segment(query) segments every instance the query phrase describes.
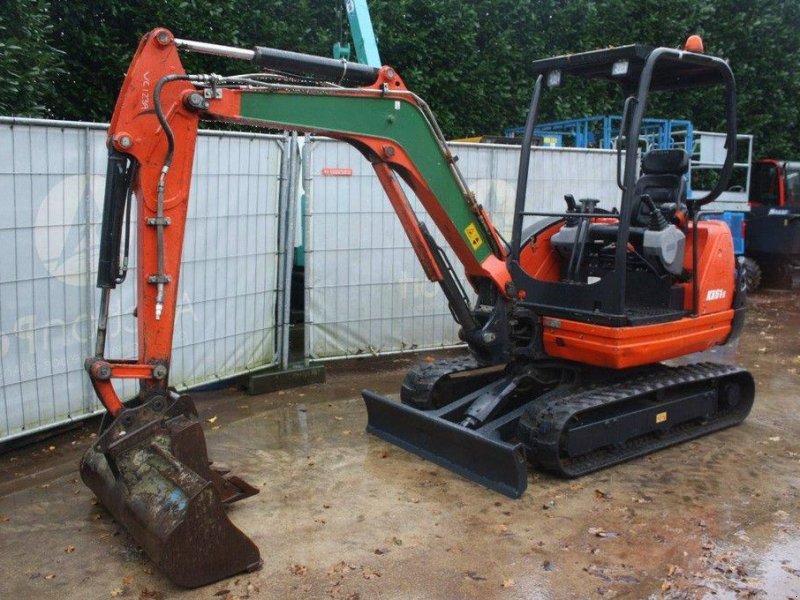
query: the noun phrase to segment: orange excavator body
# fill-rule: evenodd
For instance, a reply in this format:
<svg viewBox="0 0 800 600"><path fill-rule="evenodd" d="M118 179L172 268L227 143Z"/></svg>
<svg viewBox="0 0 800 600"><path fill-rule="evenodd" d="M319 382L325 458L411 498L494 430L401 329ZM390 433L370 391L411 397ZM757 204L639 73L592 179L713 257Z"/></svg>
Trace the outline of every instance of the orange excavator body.
<svg viewBox="0 0 800 600"><path fill-rule="evenodd" d="M349 142L369 160L428 278L441 286L472 356L458 366L465 376L453 389L452 370L428 379L411 373L399 403L365 390L370 432L510 496L517 497L526 489L527 460L569 476L588 471L583 458L629 442L636 448L597 464L604 466L641 454L643 436L675 431L674 443L742 420L752 404L753 380L744 372L703 367L664 376L662 386L625 388L634 375L658 382L664 373L659 361L701 351L735 338L743 310L730 233L721 222L698 220L699 203L688 220L679 189L681 158L675 155L644 157L638 182L635 157L628 148L621 213L597 213L595 200L568 201L568 210L538 224L533 234L521 236L526 186L520 183L513 236L507 245L468 188L427 105L412 93L392 67L372 67L259 47L247 50L177 39L162 27L143 37L126 75L108 132L109 161L97 284L102 291L96 352L85 364L95 390L109 414L100 436L81 462L82 479L168 576L179 585L194 587L261 566L258 547L227 519L223 506L258 492L241 479L210 464L198 415L190 399L169 389L173 331L193 159L199 123L205 120L314 133ZM106 358L105 340L110 291L125 279L127 260L119 261L125 220L136 223L138 357ZM553 59L557 68L593 69L623 60L652 71L657 58L694 65L693 77L719 72L730 89L725 63L667 49L646 49L636 46ZM274 73L268 76L187 75L180 60L180 49L248 60ZM412 211L399 180L412 189L455 254L479 300L472 307L445 254ZM555 401L584 410L557 441L537 437L556 431L542 415L556 413ZM114 388L113 379L138 379L139 396L123 403ZM519 180L526 183L530 143L523 145ZM597 389L616 393L613 406L598 401ZM543 77L538 77L531 112L534 120ZM671 202L650 196L672 192ZM633 189L647 178L653 188Z"/></svg>

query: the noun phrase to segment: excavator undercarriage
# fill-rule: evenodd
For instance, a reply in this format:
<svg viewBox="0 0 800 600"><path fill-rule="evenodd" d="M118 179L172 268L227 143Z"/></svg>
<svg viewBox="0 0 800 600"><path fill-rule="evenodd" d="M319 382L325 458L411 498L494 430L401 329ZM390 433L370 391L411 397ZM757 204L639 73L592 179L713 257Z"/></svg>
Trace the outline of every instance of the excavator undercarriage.
<svg viewBox="0 0 800 600"><path fill-rule="evenodd" d="M496 380L467 394L455 393L445 396L440 388L427 381L420 385L416 376L406 377L402 392L416 399L400 407L396 401L369 391L362 392L368 411L368 432L515 499L521 496L527 487L528 465L564 477L576 477L740 423L748 415L754 399L754 381L749 373L736 367L704 363L687 366L670 367L659 365L624 372L598 370L575 379L576 369L564 370L564 379L547 384L530 378L526 381L506 372L496 375ZM476 429L468 428L467 415L482 398L495 399L508 390L513 395L498 416L484 420ZM442 380L459 373L467 387L464 371L450 371L448 366L462 362L449 360L422 366L439 372ZM436 389L436 409L419 410L420 399ZM474 383L486 381L486 374L474 376Z"/></svg>
<svg viewBox="0 0 800 600"><path fill-rule="evenodd" d="M347 141L370 162L428 278L440 285L469 352L468 356L420 365L407 374L398 402L364 390L369 432L512 498L526 489L529 465L572 478L741 422L752 407L755 386L749 373L735 367L703 363L669 367L661 363L733 341L742 329L745 301L741 269L735 263L730 232L722 222L700 219L703 206L725 190L735 155L735 83L726 61L696 52L629 45L533 62L536 79L521 152L511 241L505 241L466 184L429 108L389 66L378 68L261 47L250 50L177 39L167 29L157 29L144 36L128 70L108 133L109 154L97 284L101 291L95 355L84 362L94 388L108 412L100 436L81 461L81 478L172 581L187 588L203 585L262 565L258 548L226 516L224 506L259 492L241 479L211 464L193 401L169 388L173 328L194 149L200 120L313 133ZM544 86L555 89L567 75L618 83L625 97L617 160L620 206L602 209L598 199L565 196L565 212L531 211L526 193L532 143ZM649 92L713 84L723 88L728 152L717 186L704 198L686 198L686 152L659 148L639 156L639 132ZM110 292L126 278L132 226L136 229L138 357L118 359L105 356ZM235 76L185 74L179 55L181 49L248 61L265 71ZM416 195L460 263L478 299L471 303L447 255L412 210L400 181ZM141 392L123 403L113 386L114 379L137 379Z"/></svg>

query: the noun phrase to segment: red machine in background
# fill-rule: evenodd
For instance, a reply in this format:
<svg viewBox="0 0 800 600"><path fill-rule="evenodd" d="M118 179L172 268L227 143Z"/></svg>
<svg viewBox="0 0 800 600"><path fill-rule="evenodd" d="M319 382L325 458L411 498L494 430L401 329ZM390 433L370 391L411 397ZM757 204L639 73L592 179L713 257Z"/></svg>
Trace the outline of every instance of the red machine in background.
<svg viewBox="0 0 800 600"><path fill-rule="evenodd" d="M755 261L771 283L790 288L800 288L800 162L794 162L770 159L753 161L750 183L750 211L747 215L746 226L746 245L748 258Z"/></svg>

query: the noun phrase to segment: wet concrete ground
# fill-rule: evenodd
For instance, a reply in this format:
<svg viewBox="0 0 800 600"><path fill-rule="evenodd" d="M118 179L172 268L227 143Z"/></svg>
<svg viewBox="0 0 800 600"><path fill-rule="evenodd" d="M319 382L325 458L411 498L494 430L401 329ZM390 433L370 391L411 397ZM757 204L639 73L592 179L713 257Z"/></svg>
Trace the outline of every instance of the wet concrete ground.
<svg viewBox="0 0 800 600"><path fill-rule="evenodd" d="M752 299L747 328L739 347L721 349L706 357L751 368L757 382L757 399L752 414L743 425L575 480L565 481L532 471L527 492L519 501L502 497L364 433L366 415L358 391L365 386L383 393L396 393L410 358L372 359L331 366L328 383L257 398L232 391L196 395L205 425L210 454L262 489L260 494L231 507L230 518L259 544L265 564L262 570L193 591L181 591L167 582L78 479L77 461L91 438L88 427L0 456L0 598L208 598L408 599L413 598L800 598L800 317L800 297L787 292L765 292Z"/></svg>

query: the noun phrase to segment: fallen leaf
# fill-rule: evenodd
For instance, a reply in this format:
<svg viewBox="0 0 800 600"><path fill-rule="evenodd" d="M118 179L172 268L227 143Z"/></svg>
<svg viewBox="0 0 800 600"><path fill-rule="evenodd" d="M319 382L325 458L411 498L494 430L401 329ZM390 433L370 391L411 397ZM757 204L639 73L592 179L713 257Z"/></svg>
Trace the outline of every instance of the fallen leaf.
<svg viewBox="0 0 800 600"><path fill-rule="evenodd" d="M302 576L306 574L308 569L305 565L294 564L290 568L290 572L294 575L298 576Z"/></svg>
<svg viewBox="0 0 800 600"><path fill-rule="evenodd" d="M362 576L366 579L369 580L379 578L382 576L379 572L376 572L366 568L363 568L362 572Z"/></svg>
<svg viewBox="0 0 800 600"><path fill-rule="evenodd" d="M774 436L767 439L772 442L777 442L781 440L780 436Z"/></svg>
<svg viewBox="0 0 800 600"><path fill-rule="evenodd" d="M51 445L51 446L48 447L48 451L52 451L56 450L56 447Z"/></svg>
<svg viewBox="0 0 800 600"><path fill-rule="evenodd" d="M379 555L383 555L388 553L389 551L388 549L378 548L377 547L374 551L374 554Z"/></svg>
<svg viewBox="0 0 800 600"><path fill-rule="evenodd" d="M619 534L615 532L608 532L604 531L597 534L597 537L604 538L615 538L619 536Z"/></svg>
<svg viewBox="0 0 800 600"><path fill-rule="evenodd" d="M594 494L596 499L608 499L610 498L610 494L606 492L599 489L595 489Z"/></svg>
<svg viewBox="0 0 800 600"><path fill-rule="evenodd" d="M514 580L509 578L510 579L504 579L500 587L507 588L514 586L515 584Z"/></svg>
<svg viewBox="0 0 800 600"><path fill-rule="evenodd" d="M118 597L122 595L123 593L123 589L119 588L115 588L110 593L112 597Z"/></svg>
<svg viewBox="0 0 800 600"><path fill-rule="evenodd" d="M9 523L11 519L9 516L5 515L1 516L0 517L0 522L5 523Z"/></svg>
<svg viewBox="0 0 800 600"><path fill-rule="evenodd" d="M230 590L228 589L221 589L214 594L214 596L227 596L230 592Z"/></svg>
<svg viewBox="0 0 800 600"><path fill-rule="evenodd" d="M71 553L75 551L75 546L69 545L64 548L64 552L67 553Z"/></svg>
<svg viewBox="0 0 800 600"><path fill-rule="evenodd" d="M542 508L545 510L548 510L555 507L555 501L551 501L544 504L543 504Z"/></svg>
<svg viewBox="0 0 800 600"><path fill-rule="evenodd" d="M338 421L342 421L344 420L343 417L339 416L334 416L334 419Z"/></svg>
<svg viewBox="0 0 800 600"><path fill-rule="evenodd" d="M424 358L424 361L428 363L432 363L435 361L434 357L433 357L429 355Z"/></svg>
<svg viewBox="0 0 800 600"><path fill-rule="evenodd" d="M213 417L206 419L208 423L213 424L218 420L218 416L213 416Z"/></svg>
<svg viewBox="0 0 800 600"><path fill-rule="evenodd" d="M603 530L602 528L593 527L589 528L588 532L593 535L600 538L613 538L618 537L619 534L615 532L611 532Z"/></svg>
<svg viewBox="0 0 800 600"><path fill-rule="evenodd" d="M163 600L164 596L162 592L155 590L149 590L145 587L140 593L140 599L142 600L144 599Z"/></svg>
<svg viewBox="0 0 800 600"><path fill-rule="evenodd" d="M342 435L351 435L351 430L343 430L342 433Z"/></svg>
<svg viewBox="0 0 800 600"><path fill-rule="evenodd" d="M47 580L51 580L55 578L57 576L54 574L49 574L45 576L46 581Z"/></svg>

